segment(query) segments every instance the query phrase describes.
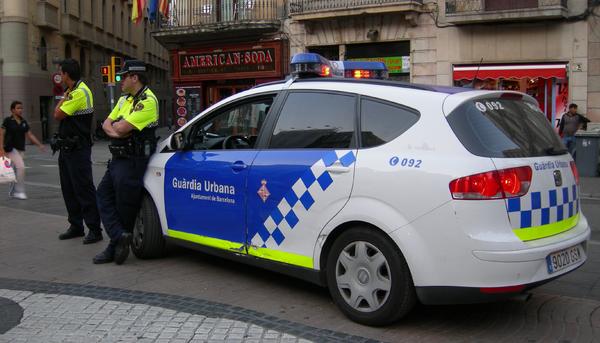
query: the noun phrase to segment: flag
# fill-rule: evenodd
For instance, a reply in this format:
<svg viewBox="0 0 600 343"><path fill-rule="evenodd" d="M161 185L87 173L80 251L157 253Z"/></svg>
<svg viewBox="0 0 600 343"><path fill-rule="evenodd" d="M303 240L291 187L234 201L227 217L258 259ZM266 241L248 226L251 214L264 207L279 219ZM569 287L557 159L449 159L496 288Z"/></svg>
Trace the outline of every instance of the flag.
<svg viewBox="0 0 600 343"><path fill-rule="evenodd" d="M145 0L133 0L132 13L132 17L131 15L132 22L136 23L137 25L142 20L144 16L145 4Z"/></svg>
<svg viewBox="0 0 600 343"><path fill-rule="evenodd" d="M170 0L160 0L159 7L159 11L166 17L168 17L169 7Z"/></svg>
<svg viewBox="0 0 600 343"><path fill-rule="evenodd" d="M153 22L156 20L157 13L158 9L158 4L159 0L150 0L148 10L148 16L150 21Z"/></svg>

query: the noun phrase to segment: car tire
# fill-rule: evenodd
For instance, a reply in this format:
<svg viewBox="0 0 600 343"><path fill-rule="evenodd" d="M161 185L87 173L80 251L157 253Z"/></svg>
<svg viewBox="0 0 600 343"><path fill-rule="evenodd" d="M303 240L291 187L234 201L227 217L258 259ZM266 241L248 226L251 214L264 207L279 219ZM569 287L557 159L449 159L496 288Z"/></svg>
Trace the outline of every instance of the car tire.
<svg viewBox="0 0 600 343"><path fill-rule="evenodd" d="M354 227L343 233L334 241L327 258L326 269L327 284L331 295L335 303L348 318L359 323L372 326L380 326L390 324L405 316L414 306L416 302L415 290L409 268L400 250L387 236L373 228L365 227Z"/></svg>
<svg viewBox="0 0 600 343"><path fill-rule="evenodd" d="M142 201L134 227L131 248L135 256L141 259L147 259L160 257L165 255L165 240L162 231L159 217L154 203L151 197L147 195L144 195Z"/></svg>

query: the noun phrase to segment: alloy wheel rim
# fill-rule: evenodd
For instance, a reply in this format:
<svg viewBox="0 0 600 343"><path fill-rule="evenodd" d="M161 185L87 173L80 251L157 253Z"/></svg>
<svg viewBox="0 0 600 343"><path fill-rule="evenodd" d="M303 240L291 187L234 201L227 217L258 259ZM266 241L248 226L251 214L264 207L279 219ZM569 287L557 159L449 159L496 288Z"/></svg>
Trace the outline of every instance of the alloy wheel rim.
<svg viewBox="0 0 600 343"><path fill-rule="evenodd" d="M133 244L136 249L140 248L142 244L144 235L144 227L143 218L140 211L138 214L134 227L133 234Z"/></svg>
<svg viewBox="0 0 600 343"><path fill-rule="evenodd" d="M345 302L355 310L362 312L372 312L377 310L383 306L388 299L391 289L392 282L389 264L382 252L376 246L364 241L355 241L347 245L340 253L336 261L335 272L336 281L339 292Z"/></svg>

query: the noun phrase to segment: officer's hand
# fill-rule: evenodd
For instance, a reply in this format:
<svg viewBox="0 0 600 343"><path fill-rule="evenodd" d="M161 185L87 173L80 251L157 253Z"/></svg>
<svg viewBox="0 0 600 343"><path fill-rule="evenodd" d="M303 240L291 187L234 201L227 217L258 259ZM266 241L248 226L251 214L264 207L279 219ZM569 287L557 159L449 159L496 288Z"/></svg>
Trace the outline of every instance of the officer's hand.
<svg viewBox="0 0 600 343"><path fill-rule="evenodd" d="M5 151L3 150L5 149L0 149L0 157L5 157L6 155Z"/></svg>
<svg viewBox="0 0 600 343"><path fill-rule="evenodd" d="M47 150L45 146L44 145L40 145L39 148L39 150L45 153L47 152Z"/></svg>

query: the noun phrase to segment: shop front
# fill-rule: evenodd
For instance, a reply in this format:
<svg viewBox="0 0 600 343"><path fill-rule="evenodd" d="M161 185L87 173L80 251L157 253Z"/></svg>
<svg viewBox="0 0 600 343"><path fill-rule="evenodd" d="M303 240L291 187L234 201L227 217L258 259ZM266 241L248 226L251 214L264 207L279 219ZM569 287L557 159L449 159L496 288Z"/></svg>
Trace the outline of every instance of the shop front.
<svg viewBox="0 0 600 343"><path fill-rule="evenodd" d="M373 43L367 43L345 44L343 47L343 59L349 61L370 61L383 62L388 69L389 79L393 80L410 82L410 41L399 41L397 42ZM330 60L337 60L342 59L340 55L340 45L329 45L327 46L309 46L307 50L321 55Z"/></svg>
<svg viewBox="0 0 600 343"><path fill-rule="evenodd" d="M283 79L288 69L289 51L284 41L270 41L231 45L191 48L172 51L174 95L174 116L173 120L177 127L183 126L196 115L206 108L223 99L262 83Z"/></svg>
<svg viewBox="0 0 600 343"><path fill-rule="evenodd" d="M498 65L454 65L453 70L454 85L461 87L472 87L476 89L499 90L512 90L522 92L532 96L538 101L540 108L550 122L556 124L562 115L567 110L568 102L568 90L567 63L559 62L553 63L508 64Z"/></svg>

